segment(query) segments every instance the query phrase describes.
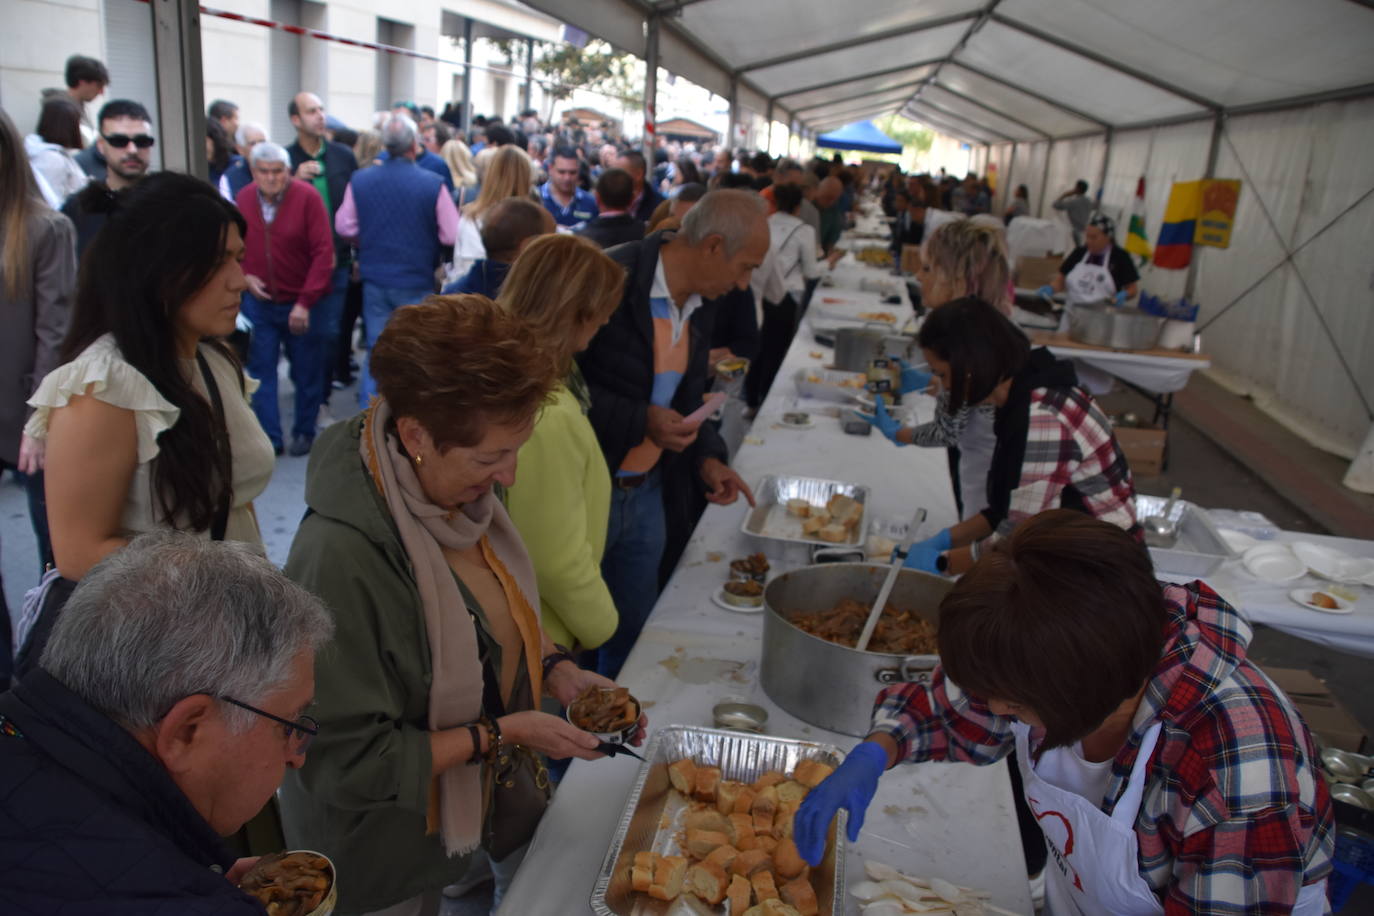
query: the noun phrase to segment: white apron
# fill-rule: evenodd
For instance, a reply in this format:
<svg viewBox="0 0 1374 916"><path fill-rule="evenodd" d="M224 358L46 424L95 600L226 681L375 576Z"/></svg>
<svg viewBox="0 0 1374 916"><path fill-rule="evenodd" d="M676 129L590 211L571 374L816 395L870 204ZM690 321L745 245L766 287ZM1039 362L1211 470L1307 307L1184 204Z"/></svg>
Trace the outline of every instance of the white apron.
<svg viewBox="0 0 1374 916"><path fill-rule="evenodd" d="M1090 252L1085 251L1083 258L1065 276L1065 288L1066 304L1057 333L1068 335L1072 311L1077 304L1099 303L1105 300L1112 300L1118 290L1108 268L1114 246L1105 250L1102 265L1089 265ZM1073 360L1080 384L1092 394L1105 394L1113 389L1113 379L1111 375L1080 360Z"/></svg>
<svg viewBox="0 0 1374 916"><path fill-rule="evenodd" d="M1088 799L1050 784L1038 776L1032 767L1027 725L1017 722L1012 725L1027 802L1042 828L1050 853L1045 870L1045 913L1049 916L1150 916L1164 913L1162 903L1138 870L1138 840L1133 827L1141 805L1150 759L1163 726L1156 721L1144 735L1123 795L1109 816ZM1301 888L1293 912L1294 916L1320 916L1327 912L1326 881ZM1072 753L1068 748L1056 748L1041 756Z"/></svg>

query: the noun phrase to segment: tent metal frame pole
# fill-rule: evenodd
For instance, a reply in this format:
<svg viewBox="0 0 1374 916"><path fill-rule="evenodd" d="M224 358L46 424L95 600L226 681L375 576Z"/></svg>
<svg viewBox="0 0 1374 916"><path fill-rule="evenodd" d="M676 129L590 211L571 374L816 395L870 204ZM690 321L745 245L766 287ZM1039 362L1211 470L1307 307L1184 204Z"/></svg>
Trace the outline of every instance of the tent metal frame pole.
<svg viewBox="0 0 1374 916"><path fill-rule="evenodd" d="M1105 129L1111 125L1097 117L1072 107L998 76L957 59L952 59L952 64L990 81L1012 89L1075 117L1093 124L1097 124L1100 128Z"/></svg>
<svg viewBox="0 0 1374 916"><path fill-rule="evenodd" d="M1114 130L1110 127L1106 132L1104 142L1104 153L1097 186L1097 199L1099 210L1100 208L1108 172L1114 136Z"/></svg>
<svg viewBox="0 0 1374 916"><path fill-rule="evenodd" d="M1002 0L987 0L986 5L975 14L972 21L956 43L952 46L950 50L938 63L935 70L927 81L926 85L934 83L938 78L942 69L965 47L968 41L987 21ZM906 103L908 105L917 100L924 90L924 85L916 89Z"/></svg>
<svg viewBox="0 0 1374 916"><path fill-rule="evenodd" d="M774 100L770 97L767 103L765 116L767 123L764 149L771 157L771 143L773 131Z"/></svg>
<svg viewBox="0 0 1374 916"><path fill-rule="evenodd" d="M743 65L736 69L737 74L763 69L865 45L905 36L979 18L982 14L978 12L954 14L925 21L917 24L900 27L869 35L853 38L823 46L777 56Z"/></svg>
<svg viewBox="0 0 1374 916"><path fill-rule="evenodd" d="M649 17L646 24L645 39L645 56L646 68L644 98L644 127L642 141L643 153L648 174L653 173L656 150L656 110L657 76L659 61L659 35L660 17L655 13Z"/></svg>
<svg viewBox="0 0 1374 916"><path fill-rule="evenodd" d="M527 37L525 41L526 49L526 78L523 89L523 103L522 110L528 111L531 107L532 95L534 43L532 38Z"/></svg>
<svg viewBox="0 0 1374 916"><path fill-rule="evenodd" d="M901 91L921 85L924 81L918 80L874 92L869 92L828 100L824 102L799 108L795 111L810 111L829 107L847 102L870 98L876 94Z"/></svg>
<svg viewBox="0 0 1374 916"><path fill-rule="evenodd" d="M465 17L463 26L464 56L463 84L461 102L462 107L460 119L465 133L470 131L472 118L471 107L471 91L473 32L473 20Z"/></svg>
<svg viewBox="0 0 1374 916"><path fill-rule="evenodd" d="M154 0L150 4L158 114L160 121L162 166L164 170L188 173L203 179L208 179L208 164L204 152L206 120L202 71L200 16L198 0Z"/></svg>
<svg viewBox="0 0 1374 916"><path fill-rule="evenodd" d="M1221 142L1225 131L1226 114L1222 112L1216 112L1210 141L1207 165L1204 178L1211 179L1215 177L1217 163L1219 156ZM1190 301L1194 298L1196 287L1198 266L1201 252L1195 244L1193 256L1190 260L1185 281L1184 297Z"/></svg>
<svg viewBox="0 0 1374 916"><path fill-rule="evenodd" d="M1042 139L1050 139L1050 134L1032 125L965 94L940 84L934 76L927 84L956 97L987 112L1026 129L1032 132Z"/></svg>
<svg viewBox="0 0 1374 916"><path fill-rule="evenodd" d="M909 103L923 105L943 115L957 123L965 122L983 133L1010 143L1015 138L987 126L969 117L950 111L935 103L918 96Z"/></svg>
<svg viewBox="0 0 1374 916"><path fill-rule="evenodd" d="M1046 199L1048 192L1048 179L1055 142L1055 139L1048 140L1048 145L1042 177L1041 186L1041 198L1037 209L1037 213L1040 218L1044 218L1044 208Z"/></svg>
<svg viewBox="0 0 1374 916"><path fill-rule="evenodd" d="M1015 173L1015 166L1018 141L1013 140L1011 147L1011 153L1004 185L1005 190L1002 201L1004 211L1011 205L1010 202L1014 197L1015 187L1013 181Z"/></svg>
<svg viewBox="0 0 1374 916"><path fill-rule="evenodd" d="M1221 104L1145 72L1124 65L1108 57L1057 36L1003 15L993 13L989 16L994 22L1086 59L1188 101L1197 106L1214 111L1222 109Z"/></svg>
<svg viewBox="0 0 1374 916"><path fill-rule="evenodd" d="M728 119L726 143L728 149L733 152L735 148L737 127L739 122L738 101L738 78L732 75L728 99Z"/></svg>
<svg viewBox="0 0 1374 916"><path fill-rule="evenodd" d="M940 63L944 58L934 58L875 71L789 90L774 97L780 99L815 91L831 88L849 83L907 72Z"/></svg>

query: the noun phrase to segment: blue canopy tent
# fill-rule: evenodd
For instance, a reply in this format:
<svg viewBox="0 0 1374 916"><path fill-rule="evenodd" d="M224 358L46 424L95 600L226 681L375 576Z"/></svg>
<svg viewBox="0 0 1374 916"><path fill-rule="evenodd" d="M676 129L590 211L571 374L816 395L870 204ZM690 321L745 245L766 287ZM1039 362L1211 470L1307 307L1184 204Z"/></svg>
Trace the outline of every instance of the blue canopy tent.
<svg viewBox="0 0 1374 916"><path fill-rule="evenodd" d="M821 135L817 138L816 146L844 150L854 150L877 153L901 154L903 148L901 144L887 136L868 119L846 125L834 131Z"/></svg>

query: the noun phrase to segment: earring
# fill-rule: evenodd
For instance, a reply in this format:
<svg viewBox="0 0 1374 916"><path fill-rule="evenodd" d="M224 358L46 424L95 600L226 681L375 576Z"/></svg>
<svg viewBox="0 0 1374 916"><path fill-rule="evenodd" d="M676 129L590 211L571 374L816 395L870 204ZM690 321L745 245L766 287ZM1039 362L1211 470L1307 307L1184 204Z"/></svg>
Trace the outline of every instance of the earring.
<svg viewBox="0 0 1374 916"><path fill-rule="evenodd" d="M414 457L414 462L417 468L422 465L422 456L417 453Z"/></svg>

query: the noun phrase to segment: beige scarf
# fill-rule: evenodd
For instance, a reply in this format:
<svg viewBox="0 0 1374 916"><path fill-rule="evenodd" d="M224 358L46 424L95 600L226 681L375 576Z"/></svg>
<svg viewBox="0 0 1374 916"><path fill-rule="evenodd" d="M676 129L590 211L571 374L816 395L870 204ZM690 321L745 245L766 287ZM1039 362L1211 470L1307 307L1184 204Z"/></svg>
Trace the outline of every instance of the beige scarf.
<svg viewBox="0 0 1374 916"><path fill-rule="evenodd" d="M453 512L434 505L424 493L410 459L403 452L391 427L392 412L384 400L376 399L366 414L360 440L360 453L391 514L416 577L431 654L432 676L427 724L432 732L462 726L482 716L483 676L477 631L442 549L464 550L479 546L506 594L511 613L522 635L533 698L541 696L540 629L535 609L539 604L535 573L527 552L503 505L491 492ZM431 789L431 814L437 806L437 825L448 856L472 853L482 842L482 778L487 767L459 765L440 773ZM503 659L503 664L518 665L518 658Z"/></svg>

